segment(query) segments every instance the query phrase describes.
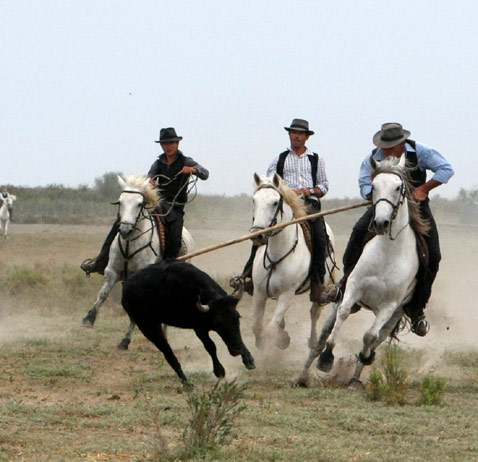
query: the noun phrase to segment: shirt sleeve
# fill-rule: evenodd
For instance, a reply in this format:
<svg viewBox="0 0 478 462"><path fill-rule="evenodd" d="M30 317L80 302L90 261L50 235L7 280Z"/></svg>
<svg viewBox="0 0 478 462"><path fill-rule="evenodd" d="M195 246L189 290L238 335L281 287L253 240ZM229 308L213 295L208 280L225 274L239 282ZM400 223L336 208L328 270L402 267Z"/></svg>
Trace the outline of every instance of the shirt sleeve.
<svg viewBox="0 0 478 462"><path fill-rule="evenodd" d="M156 160L151 166L151 167L147 175L149 178L153 178L158 172L157 166L158 164L158 160Z"/></svg>
<svg viewBox="0 0 478 462"><path fill-rule="evenodd" d="M418 163L420 170L424 171L429 170L434 173L432 179L441 183L447 183L450 178L454 175L454 171L450 164L440 152L433 148L416 142L416 147Z"/></svg>
<svg viewBox="0 0 478 462"><path fill-rule="evenodd" d="M196 176L202 180L207 180L209 176L209 171L202 166L191 158L192 157L187 157L186 156L184 165L186 166L193 167L197 170Z"/></svg>
<svg viewBox="0 0 478 462"><path fill-rule="evenodd" d="M329 189L329 183L326 175L325 164L324 160L320 157L318 158L317 179L317 185L313 185L321 189L323 193L324 197L327 193Z"/></svg>
<svg viewBox="0 0 478 462"><path fill-rule="evenodd" d="M360 169L359 176L359 181L358 179L359 184L360 192L363 198L368 199L372 192L372 182L371 171L370 158L372 154L369 154L362 162Z"/></svg>
<svg viewBox="0 0 478 462"><path fill-rule="evenodd" d="M273 174L277 172L277 166L279 158L279 156L278 156L273 159L273 160L269 165L267 169L266 175L267 177L271 177Z"/></svg>

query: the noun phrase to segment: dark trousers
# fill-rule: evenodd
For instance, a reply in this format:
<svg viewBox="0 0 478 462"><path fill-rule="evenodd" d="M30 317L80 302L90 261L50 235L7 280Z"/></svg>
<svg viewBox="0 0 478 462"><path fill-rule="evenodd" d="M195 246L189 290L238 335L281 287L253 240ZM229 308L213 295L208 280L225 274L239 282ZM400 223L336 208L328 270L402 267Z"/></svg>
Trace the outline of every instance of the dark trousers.
<svg viewBox="0 0 478 462"><path fill-rule="evenodd" d="M427 269L421 261L417 276L417 284L412 299L404 308L405 312L412 317L417 317L423 314L423 311L430 297L433 283L439 268L439 264L441 256L437 226L430 209L428 200L420 202L420 209L422 217L430 220L431 229L428 236L424 236L429 252L429 263ZM369 225L373 217L373 209L369 207L362 217L358 220L353 229L343 257L344 273L344 278L348 277L358 261L362 252Z"/></svg>
<svg viewBox="0 0 478 462"><path fill-rule="evenodd" d="M177 206L169 209L165 206L160 209L160 213L163 215L161 219L165 227L166 234L165 251L164 259L169 260L176 259L179 255L182 244L182 232L184 221L184 211L182 207ZM167 213L167 215L163 214Z"/></svg>
<svg viewBox="0 0 478 462"><path fill-rule="evenodd" d="M316 283L323 284L326 269L325 268L325 261L327 253L327 237L324 218L323 217L319 217L313 220L310 220L313 251L311 257L311 264L310 275L312 283ZM251 253L242 273L244 277L251 277L251 273L254 260L258 246L253 245L251 249ZM320 201L310 201L311 208L310 213L316 213L321 211Z"/></svg>

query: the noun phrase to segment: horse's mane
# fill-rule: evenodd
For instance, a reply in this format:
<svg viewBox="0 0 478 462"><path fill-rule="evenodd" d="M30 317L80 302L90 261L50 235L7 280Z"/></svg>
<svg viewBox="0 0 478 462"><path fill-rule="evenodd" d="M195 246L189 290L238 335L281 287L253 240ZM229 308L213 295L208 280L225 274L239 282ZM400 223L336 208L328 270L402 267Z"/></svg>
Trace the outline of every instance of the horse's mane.
<svg viewBox="0 0 478 462"><path fill-rule="evenodd" d="M160 199L156 188L148 181L144 194L146 202L146 207L158 207ZM129 175L125 180L128 187L135 189L140 189L147 178L136 175Z"/></svg>
<svg viewBox="0 0 478 462"><path fill-rule="evenodd" d="M427 235L431 228L429 220L422 217L419 207L419 203L414 199L411 193L412 191L410 172L418 167L414 167L407 161L404 168L398 164L399 159L390 155L382 161L376 163L376 167L372 169L372 181L379 173L391 173L399 176L403 183L405 188L405 196L407 199L408 209L410 220L410 225L415 232L422 235Z"/></svg>
<svg viewBox="0 0 478 462"><path fill-rule="evenodd" d="M273 178L262 177L263 182L262 184L266 183L271 185L275 189L277 190L282 197L285 203L291 207L293 214L295 218L300 218L307 215L307 206L301 198L295 193L293 189L288 186L283 180L283 179L279 177L279 181L278 188L274 183Z"/></svg>

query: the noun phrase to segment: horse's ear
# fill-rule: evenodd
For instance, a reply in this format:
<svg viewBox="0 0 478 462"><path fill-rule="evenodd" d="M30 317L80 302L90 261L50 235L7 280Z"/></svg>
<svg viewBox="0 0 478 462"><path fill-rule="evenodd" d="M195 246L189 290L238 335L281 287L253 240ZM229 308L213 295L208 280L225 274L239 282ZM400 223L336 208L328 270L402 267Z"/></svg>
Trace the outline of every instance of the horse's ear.
<svg viewBox="0 0 478 462"><path fill-rule="evenodd" d="M255 172L254 175L254 180L256 185L259 186L260 186L261 183L262 185L262 180L260 176L260 175Z"/></svg>
<svg viewBox="0 0 478 462"><path fill-rule="evenodd" d="M370 158L370 164L373 172L374 171L377 169L377 162L373 155L371 155Z"/></svg>
<svg viewBox="0 0 478 462"><path fill-rule="evenodd" d="M277 188L279 188L281 183L281 176L276 173L274 173L273 180L273 185Z"/></svg>
<svg viewBox="0 0 478 462"><path fill-rule="evenodd" d="M117 176L118 182L120 186L123 190L127 188L127 185L125 181L118 175Z"/></svg>
<svg viewBox="0 0 478 462"><path fill-rule="evenodd" d="M150 180L148 177L143 183L141 186L140 190L143 194L145 192L150 182Z"/></svg>
<svg viewBox="0 0 478 462"><path fill-rule="evenodd" d="M405 168L406 162L406 158L405 153L402 153L402 154L399 160L398 165L401 169Z"/></svg>

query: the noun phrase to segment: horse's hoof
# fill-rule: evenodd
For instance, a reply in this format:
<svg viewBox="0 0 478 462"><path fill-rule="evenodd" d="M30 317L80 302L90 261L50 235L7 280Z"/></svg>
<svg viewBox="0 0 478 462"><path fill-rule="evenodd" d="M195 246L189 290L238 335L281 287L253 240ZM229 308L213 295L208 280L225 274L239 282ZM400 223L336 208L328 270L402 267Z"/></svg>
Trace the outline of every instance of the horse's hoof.
<svg viewBox="0 0 478 462"><path fill-rule="evenodd" d="M117 349L120 350L124 351L128 350L129 344L130 344L130 340L125 338L118 344Z"/></svg>
<svg viewBox="0 0 478 462"><path fill-rule="evenodd" d="M302 374L293 384L294 387L308 388L310 384L310 380L309 379L308 374Z"/></svg>
<svg viewBox="0 0 478 462"><path fill-rule="evenodd" d="M283 331L280 336L277 340L276 342L276 346L280 349L284 350L288 348L290 344L291 340L291 339L287 332Z"/></svg>
<svg viewBox="0 0 478 462"><path fill-rule="evenodd" d="M94 319L91 318L87 316L82 320L82 325L85 327L89 328L93 328L94 326Z"/></svg>
<svg viewBox="0 0 478 462"><path fill-rule="evenodd" d="M362 364L367 365L371 365L373 362L375 358L375 351L372 350L369 356L369 357L366 358L362 353L361 351L359 354L359 359Z"/></svg>
<svg viewBox="0 0 478 462"><path fill-rule="evenodd" d="M333 353L330 352L330 354L327 350L320 354L320 355L317 362L317 368L322 371L327 373L331 371L333 367L334 361L334 357Z"/></svg>
<svg viewBox="0 0 478 462"><path fill-rule="evenodd" d="M353 389L359 390L363 390L364 389L364 385L363 384L360 380L355 378L351 378L348 384L348 388Z"/></svg>

